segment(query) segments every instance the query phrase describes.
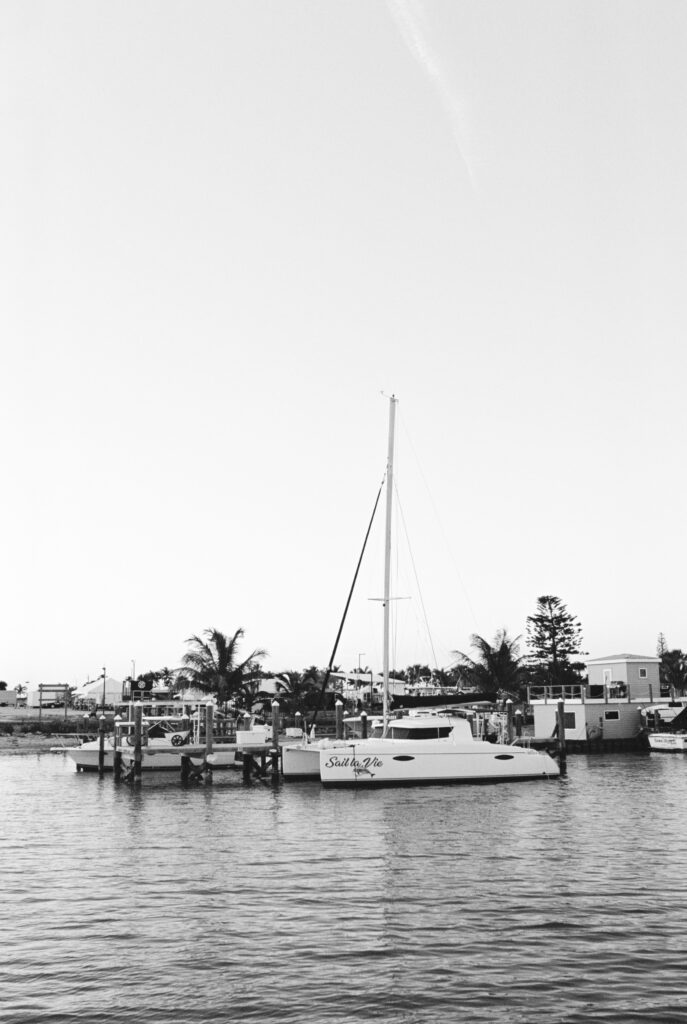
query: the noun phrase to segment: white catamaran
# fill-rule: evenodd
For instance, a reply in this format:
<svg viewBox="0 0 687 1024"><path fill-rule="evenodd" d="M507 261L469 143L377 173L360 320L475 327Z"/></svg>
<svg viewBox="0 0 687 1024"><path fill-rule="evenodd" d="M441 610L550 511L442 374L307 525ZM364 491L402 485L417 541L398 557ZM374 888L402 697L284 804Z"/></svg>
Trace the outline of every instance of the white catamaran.
<svg viewBox="0 0 687 1024"><path fill-rule="evenodd" d="M284 775L319 776L323 784L363 786L451 782L492 782L555 777L560 774L559 764L548 754L525 747L495 743L475 738L468 720L458 715L415 714L393 719L389 718L389 657L390 635L392 504L395 415L397 400L393 395L390 400L386 488L386 521L383 611L383 723L378 735L363 739L323 741L290 745L283 748Z"/></svg>

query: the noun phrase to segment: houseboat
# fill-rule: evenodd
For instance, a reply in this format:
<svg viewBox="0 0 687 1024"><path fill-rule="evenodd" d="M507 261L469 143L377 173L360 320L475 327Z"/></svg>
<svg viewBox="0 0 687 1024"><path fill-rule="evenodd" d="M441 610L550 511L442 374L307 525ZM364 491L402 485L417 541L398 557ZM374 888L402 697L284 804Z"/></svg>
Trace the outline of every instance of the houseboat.
<svg viewBox="0 0 687 1024"><path fill-rule="evenodd" d="M587 680L579 684L560 686L550 685L530 688L528 699L533 712L535 738L552 737L557 726L557 705L560 700L564 700L564 720L566 747L571 752L583 752L593 750L634 750L647 748L647 729L642 710L660 699L659 658L624 653L586 661Z"/></svg>

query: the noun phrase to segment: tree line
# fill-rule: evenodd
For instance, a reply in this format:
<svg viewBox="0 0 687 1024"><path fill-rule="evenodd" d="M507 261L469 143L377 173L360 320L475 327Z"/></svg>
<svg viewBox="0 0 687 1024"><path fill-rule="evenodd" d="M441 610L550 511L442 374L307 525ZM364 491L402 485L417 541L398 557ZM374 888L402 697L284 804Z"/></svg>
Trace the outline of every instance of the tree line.
<svg viewBox="0 0 687 1024"><path fill-rule="evenodd" d="M545 684L564 685L581 681L584 668L581 647L582 627L558 596L545 595L538 599L535 613L527 619L527 653L521 650L522 636L511 637L505 628L498 630L492 642L476 634L471 637L471 653L453 651L456 661L449 668L443 669L416 664L392 673L393 678L411 683L423 680L451 689L475 691L492 697L507 695L517 700L525 698L528 685ZM262 679L268 676L259 663L268 653L260 647L247 655L239 653L245 632L241 627L231 636L213 628L187 639L188 649L178 670L165 669L139 676L137 681L163 682L173 693L192 688L216 697L222 706L230 703L236 708L249 708L260 698ZM269 676L276 681L277 695L287 710L311 710L319 703L325 671L311 666L301 672L287 671ZM363 678L371 673L369 668L359 666L347 674ZM333 666L332 671L341 671L340 666Z"/></svg>
<svg viewBox="0 0 687 1024"><path fill-rule="evenodd" d="M558 596L545 595L538 598L534 614L527 617L523 650L523 635L510 636L506 628L499 629L491 641L476 633L470 636L470 652L454 651L455 662L447 668L431 668L427 665L415 664L391 673L392 677L412 684L424 680L449 689L475 691L491 697L508 696L517 701L525 699L530 686L567 686L583 683L585 676L581 623ZM268 676L276 681L277 694L285 709L292 712L313 710L320 702L325 671L313 665L301 671L284 671L274 674L265 672L260 662L268 655L266 650L257 647L247 655L240 653L245 631L240 627L231 636L213 628L189 637L180 667L141 673L136 680L129 677L124 681L133 686L161 684L172 694L192 688L215 697L220 704L249 709L258 701L262 692L262 680ZM687 655L680 648L670 648L661 632L657 645L662 690L678 695L687 691ZM370 675L370 668L358 666L347 673L361 678ZM332 671L341 672L340 666L332 666ZM26 692L26 685L14 689ZM0 681L0 690L8 685Z"/></svg>

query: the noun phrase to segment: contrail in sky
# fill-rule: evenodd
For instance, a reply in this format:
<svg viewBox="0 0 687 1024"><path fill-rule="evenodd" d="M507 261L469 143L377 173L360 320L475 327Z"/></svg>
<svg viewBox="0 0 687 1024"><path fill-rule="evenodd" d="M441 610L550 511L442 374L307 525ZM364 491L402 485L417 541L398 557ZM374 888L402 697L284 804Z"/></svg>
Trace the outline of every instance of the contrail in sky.
<svg viewBox="0 0 687 1024"><path fill-rule="evenodd" d="M439 57L429 42L429 26L423 6L418 0L387 0L387 6L410 52L433 84L449 117L460 155L464 164L472 187L477 188L469 156L470 144L470 133L466 105L450 81L449 76Z"/></svg>

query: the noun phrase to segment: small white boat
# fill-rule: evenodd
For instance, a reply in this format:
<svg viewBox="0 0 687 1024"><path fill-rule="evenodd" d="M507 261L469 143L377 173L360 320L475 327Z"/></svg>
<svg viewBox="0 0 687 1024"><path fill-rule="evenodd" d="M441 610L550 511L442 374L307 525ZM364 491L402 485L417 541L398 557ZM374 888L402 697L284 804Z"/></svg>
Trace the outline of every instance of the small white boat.
<svg viewBox="0 0 687 1024"><path fill-rule="evenodd" d="M180 770L182 756L187 755L198 764L206 756L200 728L201 714L197 712L192 716L144 716L142 720L143 731L141 751L141 770ZM120 750L125 766L134 760L133 718L116 724L116 730L105 737L104 748L104 770L113 771L115 750ZM78 771L95 771L99 769L100 737L77 746L65 747L64 751L75 763ZM213 742L212 765L216 768L231 767L235 761L236 743Z"/></svg>
<svg viewBox="0 0 687 1024"><path fill-rule="evenodd" d="M643 709L642 716L647 724L648 731L647 735L650 749L654 751L676 753L687 751L687 707L675 703L667 705L653 705Z"/></svg>
<svg viewBox="0 0 687 1024"><path fill-rule="evenodd" d="M672 732L659 732L657 733L649 733L648 738L650 749L656 751L677 753L687 751L687 732L676 733Z"/></svg>

